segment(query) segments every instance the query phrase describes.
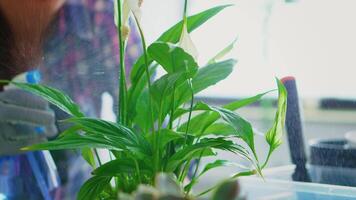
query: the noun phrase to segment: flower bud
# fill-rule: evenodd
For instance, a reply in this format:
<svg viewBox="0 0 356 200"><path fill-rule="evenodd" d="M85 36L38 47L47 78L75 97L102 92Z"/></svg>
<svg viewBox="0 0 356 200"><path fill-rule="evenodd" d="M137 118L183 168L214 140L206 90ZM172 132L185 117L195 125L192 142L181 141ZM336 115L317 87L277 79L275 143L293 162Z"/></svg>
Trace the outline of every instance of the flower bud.
<svg viewBox="0 0 356 200"><path fill-rule="evenodd" d="M138 4L140 8L142 6L143 2L143 0L139 0Z"/></svg>
<svg viewBox="0 0 356 200"><path fill-rule="evenodd" d="M127 40L130 33L130 27L126 25L123 25L121 28L122 36L124 41L126 41Z"/></svg>

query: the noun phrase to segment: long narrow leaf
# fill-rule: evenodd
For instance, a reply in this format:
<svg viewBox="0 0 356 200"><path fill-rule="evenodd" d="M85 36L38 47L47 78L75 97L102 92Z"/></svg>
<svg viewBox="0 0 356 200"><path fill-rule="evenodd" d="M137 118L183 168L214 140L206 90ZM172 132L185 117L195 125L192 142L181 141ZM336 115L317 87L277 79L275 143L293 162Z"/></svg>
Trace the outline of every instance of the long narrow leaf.
<svg viewBox="0 0 356 200"><path fill-rule="evenodd" d="M108 187L111 180L111 177L99 176L94 176L85 182L82 186L78 194L77 199L80 200L97 200L103 190L107 187Z"/></svg>
<svg viewBox="0 0 356 200"><path fill-rule="evenodd" d="M114 160L104 164L93 171L94 176L95 175L102 176L117 176L118 174L131 175L132 175L137 172L136 169L135 163L132 159L126 158L118 158ZM141 173L147 175L152 175L152 170L151 166L146 165L141 162L139 162L139 168Z"/></svg>
<svg viewBox="0 0 356 200"><path fill-rule="evenodd" d="M73 116L78 117L84 117L84 115L80 110L79 106L68 96L62 92L56 89L46 86L38 84L33 84L21 83L13 82L11 83L17 87L35 94L43 98L49 102L56 106L65 112Z"/></svg>
<svg viewBox="0 0 356 200"><path fill-rule="evenodd" d="M208 64L211 64L216 62L221 59L226 55L231 52L234 48L235 44L237 40L236 38L234 41L223 49L211 59L208 62Z"/></svg>
<svg viewBox="0 0 356 200"><path fill-rule="evenodd" d="M200 26L223 10L232 5L224 5L222 6L217 6L192 16L188 17L187 22L188 20L187 28L189 33L190 32L191 32ZM180 37L181 32L182 28L183 22L181 21L169 29L159 37L156 41L168 42L173 43L177 43ZM143 56L138 59L138 60L134 65L131 74L131 82L134 83L141 78L138 77L141 77L144 72L143 70L144 60ZM151 64L152 60L149 56L149 64Z"/></svg>
<svg viewBox="0 0 356 200"><path fill-rule="evenodd" d="M198 143L188 146L178 151L169 159L167 167L168 170L173 170L182 163L190 158L194 158L194 156L199 157L204 150L212 148L213 149L218 149L232 152L237 154L250 161L252 161L251 157L250 157L248 152L241 146L235 144L231 141L223 138L206 138L204 139L203 139Z"/></svg>
<svg viewBox="0 0 356 200"><path fill-rule="evenodd" d="M189 133L194 134L198 134L203 135L206 129L210 126L220 118L219 114L214 112L206 111L192 118L189 129ZM232 102L222 107L229 110L234 111L241 108L261 100L262 97L271 92L275 90L273 90L267 92L256 95L255 96L240 100ZM181 131L186 129L186 123L183 123L178 129L178 131ZM182 110L180 114L184 113L182 112Z"/></svg>

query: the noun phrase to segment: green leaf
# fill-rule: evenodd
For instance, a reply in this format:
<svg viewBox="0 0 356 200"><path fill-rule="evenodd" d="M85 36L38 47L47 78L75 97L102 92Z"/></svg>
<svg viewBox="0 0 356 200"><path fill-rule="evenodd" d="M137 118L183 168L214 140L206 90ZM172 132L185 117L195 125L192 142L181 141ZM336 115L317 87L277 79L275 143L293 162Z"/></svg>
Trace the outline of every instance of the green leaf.
<svg viewBox="0 0 356 200"><path fill-rule="evenodd" d="M227 7L232 6L230 5L224 5L222 6L217 6L187 18L188 23L187 24L187 29L189 33L191 32L203 24L211 18ZM183 21L181 21L169 29L159 37L156 41L168 42L173 43L177 43L180 37L183 23ZM144 73L144 58L145 57L141 56L134 65L132 70L131 73L131 81L133 85L137 82ZM149 65L153 62L152 58L148 57L148 61Z"/></svg>
<svg viewBox="0 0 356 200"><path fill-rule="evenodd" d="M63 136L56 140L44 143L33 145L32 146L23 148L23 150L54 150L75 149L94 148L103 149L107 149L119 151L126 149L120 141L116 141L110 140L103 136L95 135L91 136L87 135L82 135L75 133L71 133Z"/></svg>
<svg viewBox="0 0 356 200"><path fill-rule="evenodd" d="M145 76L141 76L140 79L133 83L132 85L128 91L128 109L130 112L128 113L129 121L133 121L137 115L136 108L140 97L147 84L147 77ZM155 71L158 65L158 63L150 68L150 74L154 74Z"/></svg>
<svg viewBox="0 0 356 200"><path fill-rule="evenodd" d="M157 42L154 43L148 47L148 51L151 57L165 69L167 73L171 74L175 73L180 72L186 73L187 77L186 79L194 77L198 69L198 65L195 61L193 57L187 53L181 48L171 43Z"/></svg>
<svg viewBox="0 0 356 200"><path fill-rule="evenodd" d="M181 72L176 72L178 73L167 74L163 76L157 80L152 84L151 91L152 98L157 105L159 106L166 97L173 93L174 84L175 85L180 85L185 80L181 78L184 78L185 74Z"/></svg>
<svg viewBox="0 0 356 200"><path fill-rule="evenodd" d="M234 47L237 40L236 38L233 42L223 49L216 55L211 59L208 62L208 64L216 63L217 61L221 59L227 54L231 52L231 49L232 51Z"/></svg>
<svg viewBox="0 0 356 200"><path fill-rule="evenodd" d="M203 90L217 83L226 78L230 75L232 71L234 66L236 65L237 61L232 59L228 59L230 60L227 60L211 64L210 64L205 67L200 68L196 77L193 78L192 82L194 90L194 93L198 93Z"/></svg>
<svg viewBox="0 0 356 200"><path fill-rule="evenodd" d="M73 116L78 117L84 117L84 115L80 110L79 106L71 100L69 96L58 90L50 87L38 84L30 84L24 83L10 82L17 87L35 94L43 98L49 102L56 106L65 112Z"/></svg>
<svg viewBox="0 0 356 200"><path fill-rule="evenodd" d="M278 87L279 94L278 103L278 108L275 117L274 123L272 127L267 133L265 137L267 142L270 146L270 151L274 151L282 142L282 138L284 129L285 121L287 106L287 91L286 89L279 79L276 79L276 80Z"/></svg>
<svg viewBox="0 0 356 200"><path fill-rule="evenodd" d="M197 135L197 134L204 135L205 131L215 122L221 117L218 113L214 112L207 111L197 115L197 116L193 117L190 123L189 129L189 133ZM233 111L251 104L261 100L262 97L271 92L274 91L274 90L259 94L255 96L240 100L232 102L222 107L224 108ZM178 131L181 131L186 129L186 127L187 123L183 123L178 129Z"/></svg>
<svg viewBox="0 0 356 200"><path fill-rule="evenodd" d="M232 5L223 5L221 6L217 6L204 11L200 13L194 15L187 18L187 28L189 33L191 32L203 24L224 9L231 6ZM180 37L182 29L183 24L183 20L169 29L158 38L157 41L162 41L166 42L177 43Z"/></svg>
<svg viewBox="0 0 356 200"><path fill-rule="evenodd" d="M72 118L65 121L73 123L79 129L77 130L86 133L84 134L80 134L73 132L71 132L64 134L56 140L49 142L32 146L26 149L36 150L43 149L51 150L70 149L97 148L101 148L119 151L126 150L131 153L135 153L136 156L149 155L151 154L151 149L148 143L142 135L133 133L131 130L121 125L114 123L98 119L86 118Z"/></svg>
<svg viewBox="0 0 356 200"><path fill-rule="evenodd" d="M236 135L242 139L243 139L253 152L254 153L255 153L254 140L254 136L252 127L250 123L246 120L241 117L237 114L230 110L213 106L210 106L206 104L202 104L202 106L206 106L206 108L212 111L218 112L222 119L232 127L234 128Z"/></svg>
<svg viewBox="0 0 356 200"><path fill-rule="evenodd" d="M96 200L106 187L108 187L111 180L111 177L99 176L94 176L85 182L82 186L78 194L77 199L80 200Z"/></svg>
<svg viewBox="0 0 356 200"><path fill-rule="evenodd" d="M148 91L146 88L137 99L137 103L135 111L136 113L134 120L134 123L138 126L137 128L141 129L142 132L149 131L151 124L152 119L151 118L150 108L149 107L148 102L149 96ZM157 109L158 111L156 104L152 104L154 110L155 109L154 113L152 114L157 116Z"/></svg>
<svg viewBox="0 0 356 200"><path fill-rule="evenodd" d="M140 135L134 133L129 129L126 127L119 124L99 119L95 118L71 118L66 120L66 122L68 122L73 123L83 131L87 133L108 136L118 137L127 142L126 145L130 145L137 144L138 142L138 138Z"/></svg>
<svg viewBox="0 0 356 200"><path fill-rule="evenodd" d="M178 133L172 130L168 129L162 129L160 133L160 143L159 145L161 149L164 149L167 144L173 141L180 140L180 139L184 139L184 133ZM153 134L151 134L148 136L148 140L150 140L152 144L153 142Z"/></svg>
<svg viewBox="0 0 356 200"><path fill-rule="evenodd" d="M224 136L228 136L237 135L233 132L235 132L234 128L230 125L226 123L215 123L211 125L205 130L205 134L207 135L212 134L210 135Z"/></svg>
<svg viewBox="0 0 356 200"><path fill-rule="evenodd" d="M101 138L101 136L116 146L117 148L129 150L136 153L148 155L151 155L152 151L151 147L147 141L142 134L137 134L132 131L128 128L119 124L99 119L91 118L72 118L65 121L73 123L81 128L79 129L84 132L88 135L95 136Z"/></svg>
<svg viewBox="0 0 356 200"><path fill-rule="evenodd" d="M206 165L205 165L204 169L200 172L198 176L194 177L191 181L186 187L185 185L185 190L191 191L190 190L194 185L198 183L199 178L205 174L207 172L213 169L221 167L227 167L231 166L236 167L243 169L248 169L247 167L225 160L215 160L215 161Z"/></svg>
<svg viewBox="0 0 356 200"><path fill-rule="evenodd" d="M90 165L91 166L94 168L96 165L94 155L91 149L89 148L84 148L81 150L81 154L82 156Z"/></svg>
<svg viewBox="0 0 356 200"><path fill-rule="evenodd" d="M199 69L196 75L192 80L192 82L194 94L196 94L213 85L214 85L222 80L223 80L230 75L236 62L237 61L230 59L232 60L228 60L216 63L210 64L204 67L200 68ZM180 106L184 103L190 100L191 96L190 88L188 83L184 83L179 87L176 88L176 92L175 95L177 99L177 102L175 103L176 107Z"/></svg>
<svg viewBox="0 0 356 200"><path fill-rule="evenodd" d="M131 71L131 82L134 87L144 76L145 70L145 60L143 54L136 62L133 66L132 70ZM147 61L149 66L152 66L153 60L150 56L151 55L147 54ZM151 74L152 76L152 73Z"/></svg>
<svg viewBox="0 0 356 200"><path fill-rule="evenodd" d="M108 162L101 166L97 168L93 171L93 174L99 176L116 176L120 174L131 175L131 176L137 172L136 170L136 166L134 160L129 158L116 158L115 160ZM142 173L141 176L146 175L152 176L152 167L144 164L144 163L138 161L139 165L140 172Z"/></svg>
<svg viewBox="0 0 356 200"><path fill-rule="evenodd" d="M155 122L159 116L159 123L163 123L162 122L169 111L170 103L170 97L174 90L172 89L176 86L181 85L186 78L185 74L181 72L177 72L172 74L167 74L161 77L152 84L151 89L151 93L153 108L153 115ZM141 129L148 130L152 128L151 119L150 121L151 115L151 110L147 102L149 97L148 94L148 89L146 89L141 95L137 101L138 102L136 110L137 115L134 121L139 124Z"/></svg>
<svg viewBox="0 0 356 200"><path fill-rule="evenodd" d="M215 160L214 162L210 163L208 163L200 173L198 176L199 177L200 177L206 173L207 172L213 169L221 167L235 166L237 167L246 169L246 167L226 160Z"/></svg>
<svg viewBox="0 0 356 200"><path fill-rule="evenodd" d="M187 146L180 150L175 153L168 161L167 170L171 171L175 170L177 166L178 166L184 162L195 157L200 157L201 153L210 148L223 150L232 152L240 155L250 160L249 157L248 152L241 146L234 144L232 141L226 140L223 138L206 138L204 139L203 139L199 142L192 145Z"/></svg>

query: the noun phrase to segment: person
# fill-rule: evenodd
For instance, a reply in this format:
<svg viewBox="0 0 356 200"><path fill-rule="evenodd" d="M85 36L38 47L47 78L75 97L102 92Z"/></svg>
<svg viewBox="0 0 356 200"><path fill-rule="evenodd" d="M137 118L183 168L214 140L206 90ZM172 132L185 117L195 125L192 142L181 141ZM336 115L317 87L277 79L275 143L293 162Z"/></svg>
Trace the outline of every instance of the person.
<svg viewBox="0 0 356 200"><path fill-rule="evenodd" d="M108 92L116 101L118 93L119 61L118 36L116 27L114 24L114 2L111 0L70 0L64 4L51 28L52 33L44 46L44 59L40 68L44 78L44 83L59 89L67 93L79 104L87 116L95 117L99 115L101 108L101 94ZM132 26L130 35L127 46L126 57L127 76L132 65L141 52L141 48L139 37L136 29Z"/></svg>
<svg viewBox="0 0 356 200"><path fill-rule="evenodd" d="M39 69L43 77L43 83L59 89L69 94L74 100L80 104L87 116L98 116L101 103L99 98L103 92L108 92L117 100L117 83L119 65L116 28L114 24L113 13L113 2L104 0L0 0L0 79L9 80L19 74L35 68ZM12 155L21 153L18 148L30 145L54 136L53 125L62 130L56 123L53 112L48 108L48 104L40 99L20 90L5 91L0 92L0 109L3 119L0 115L0 155ZM82 166L77 164L78 159L71 152L65 151L58 154L52 154L57 161L62 180L66 183L73 183L73 180L80 180L80 173L73 174L73 167ZM133 32L128 43L128 55L127 66L131 66L139 53L138 39ZM33 131L33 125L49 127L44 134L38 134ZM3 112L5 105L19 107L22 109ZM75 194L78 190L79 183L75 186L66 187L73 190L67 193ZM13 113L14 121L8 121L9 112ZM57 119L65 117L62 113L56 112ZM40 122L30 123L32 118L38 118ZM24 101L21 105L20 100L34 99L32 102ZM43 116L36 115L40 111L47 115ZM11 131L2 127L11 127ZM3 89L3 83L0 88Z"/></svg>
<svg viewBox="0 0 356 200"><path fill-rule="evenodd" d="M46 137L53 137L56 133L54 114L50 109L47 102L39 98L18 89L8 89L4 90L4 83L0 83L1 92L0 97L0 199L58 199L59 183L53 167L51 157L45 152L37 152L24 154L19 148L47 140ZM0 79L5 80L10 80L16 76L35 68L41 59L41 44L47 27L64 2L63 0L48 0L44 1L32 0L25 1L13 0L0 0ZM38 127L45 128L41 131L38 131Z"/></svg>

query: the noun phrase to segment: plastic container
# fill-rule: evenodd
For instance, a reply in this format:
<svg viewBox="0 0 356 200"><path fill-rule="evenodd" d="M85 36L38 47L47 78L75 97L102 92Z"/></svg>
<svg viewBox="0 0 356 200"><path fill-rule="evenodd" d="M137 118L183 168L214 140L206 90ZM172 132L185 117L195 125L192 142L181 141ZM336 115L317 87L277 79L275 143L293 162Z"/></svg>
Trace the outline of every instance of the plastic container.
<svg viewBox="0 0 356 200"><path fill-rule="evenodd" d="M347 140L341 139L331 139L327 140L313 140L310 144L310 158L309 173L313 182L320 183L339 185L348 186L356 186L356 149L348 144Z"/></svg>
<svg viewBox="0 0 356 200"><path fill-rule="evenodd" d="M263 180L259 177L244 177L239 179L242 188L242 192L247 199L256 200L356 200L356 188L341 186L328 185L312 183L293 182L291 181L275 180L267 179Z"/></svg>
<svg viewBox="0 0 356 200"><path fill-rule="evenodd" d="M293 173L295 169L295 165L289 165L287 166L279 167L265 170L263 174L264 174L264 179L255 176L251 177L242 177L239 179L243 194L249 199L254 200L356 200L356 188L344 186L331 185L315 183L293 182L291 179Z"/></svg>

